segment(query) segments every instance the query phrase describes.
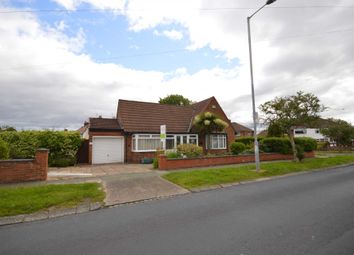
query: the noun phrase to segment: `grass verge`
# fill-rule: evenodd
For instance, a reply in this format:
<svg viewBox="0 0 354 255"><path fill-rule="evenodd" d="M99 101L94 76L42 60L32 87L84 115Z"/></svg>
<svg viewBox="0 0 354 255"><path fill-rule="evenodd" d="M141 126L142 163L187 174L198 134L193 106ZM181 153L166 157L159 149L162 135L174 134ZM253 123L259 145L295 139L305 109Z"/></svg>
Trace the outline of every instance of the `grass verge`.
<svg viewBox="0 0 354 255"><path fill-rule="evenodd" d="M101 185L97 183L85 183L81 184L69 184L45 185L26 187L0 187L0 217L22 214L27 214L53 207L72 207L85 201L96 202L103 201L105 194L101 187Z"/></svg>
<svg viewBox="0 0 354 255"><path fill-rule="evenodd" d="M209 169L205 169L168 173L162 177L185 188L190 189L221 184L237 182L261 178L282 175L295 172L308 171L316 169L325 168L350 163L354 163L354 155L342 155L344 156L339 156L324 158L316 158L306 159L302 162L270 162L262 163L261 166L262 171L258 173L254 171L254 164L240 166L224 167Z"/></svg>

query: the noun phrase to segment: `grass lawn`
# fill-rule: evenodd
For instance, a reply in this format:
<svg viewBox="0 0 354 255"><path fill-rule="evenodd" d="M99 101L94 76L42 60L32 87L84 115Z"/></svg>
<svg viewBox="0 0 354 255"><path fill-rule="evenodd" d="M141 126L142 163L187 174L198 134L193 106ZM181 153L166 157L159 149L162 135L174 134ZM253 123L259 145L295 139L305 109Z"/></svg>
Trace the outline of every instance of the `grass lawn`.
<svg viewBox="0 0 354 255"><path fill-rule="evenodd" d="M0 217L5 216L9 216L21 214L27 214L31 213L52 207L71 207L85 201L98 202L103 201L105 194L102 189L100 184L96 183L85 183L81 184L69 184L47 185L43 185L27 187L0 187Z"/></svg>
<svg viewBox="0 0 354 255"><path fill-rule="evenodd" d="M302 162L266 162L261 164L262 171L259 173L255 172L255 168L254 164L249 165L226 167L224 166L219 168L203 169L179 172L172 172L165 175L162 177L176 184L188 189L197 188L204 186L209 186L255 179L259 178L268 177L287 174L292 172L309 171L316 169L324 168L349 163L354 163L354 155L340 155L342 156L337 156L325 158L316 158L306 159Z"/></svg>

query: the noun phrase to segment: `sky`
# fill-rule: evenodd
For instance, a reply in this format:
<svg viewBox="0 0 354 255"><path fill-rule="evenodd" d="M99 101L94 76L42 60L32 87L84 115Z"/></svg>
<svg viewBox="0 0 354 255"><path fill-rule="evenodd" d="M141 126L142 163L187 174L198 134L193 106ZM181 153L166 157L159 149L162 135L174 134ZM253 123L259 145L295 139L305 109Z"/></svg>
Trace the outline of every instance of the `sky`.
<svg viewBox="0 0 354 255"><path fill-rule="evenodd" d="M29 0L0 0L0 126L9 125L21 129L77 129L90 117L102 116L110 118L116 115L118 99L154 102L170 94L181 94L195 102L215 96L231 120L250 126L252 122L252 108L246 18L266 2L259 0L56 0L49 1ZM252 41L256 102L257 106L278 96L292 95L301 90L315 94L327 108L321 115L325 117L339 118L354 123L354 5L352 0L278 0L271 5L265 7L251 19Z"/></svg>

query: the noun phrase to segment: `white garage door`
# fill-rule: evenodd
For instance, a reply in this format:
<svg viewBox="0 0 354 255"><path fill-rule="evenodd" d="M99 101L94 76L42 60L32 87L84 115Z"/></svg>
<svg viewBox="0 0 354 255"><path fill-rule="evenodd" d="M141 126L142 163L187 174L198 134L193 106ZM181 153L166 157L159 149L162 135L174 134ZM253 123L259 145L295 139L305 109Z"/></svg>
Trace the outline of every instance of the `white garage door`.
<svg viewBox="0 0 354 255"><path fill-rule="evenodd" d="M92 163L95 164L113 163L124 162L124 138L122 137L93 137L92 146Z"/></svg>

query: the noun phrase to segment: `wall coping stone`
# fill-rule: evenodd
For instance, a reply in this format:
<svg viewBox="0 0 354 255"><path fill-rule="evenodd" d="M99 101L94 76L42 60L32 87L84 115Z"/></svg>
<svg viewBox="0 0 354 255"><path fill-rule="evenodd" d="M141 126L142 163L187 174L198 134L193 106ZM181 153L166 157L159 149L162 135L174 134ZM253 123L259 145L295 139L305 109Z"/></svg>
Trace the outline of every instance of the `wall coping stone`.
<svg viewBox="0 0 354 255"><path fill-rule="evenodd" d="M8 163L23 162L27 162L34 161L34 158L30 158L32 159L12 159L0 160L0 163Z"/></svg>

